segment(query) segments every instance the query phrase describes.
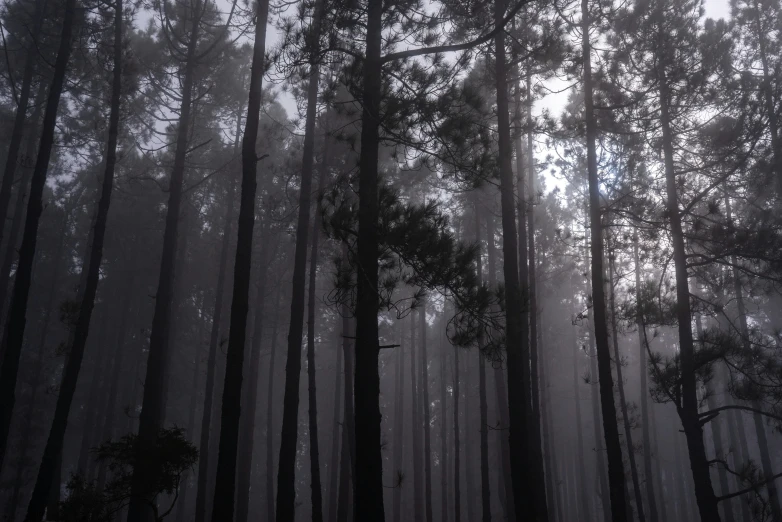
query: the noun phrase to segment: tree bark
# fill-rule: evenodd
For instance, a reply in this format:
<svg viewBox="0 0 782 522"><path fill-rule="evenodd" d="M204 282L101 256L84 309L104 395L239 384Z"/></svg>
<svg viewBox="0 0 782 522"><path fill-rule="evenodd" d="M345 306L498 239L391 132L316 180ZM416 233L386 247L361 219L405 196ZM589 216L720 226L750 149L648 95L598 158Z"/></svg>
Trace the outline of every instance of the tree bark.
<svg viewBox="0 0 782 522"><path fill-rule="evenodd" d="M500 501L504 500L505 517L509 520L515 520L515 506L512 493L509 451L509 439L503 435L502 431L497 430L500 449L500 462L498 466L500 489ZM505 430L508 425L508 415L507 394L504 373L500 365L495 365L494 370L494 377L500 426ZM494 240L495 227L492 216L487 216L487 253L489 286L494 289L497 285L496 276L496 252Z"/></svg>
<svg viewBox="0 0 782 522"><path fill-rule="evenodd" d="M282 283L280 283L277 290L277 294L275 302L274 323L272 329L268 381L266 411L267 415L266 426L266 508L267 520L271 521L275 519L275 506L274 483L273 477L274 471L273 453L274 443L273 436L275 431L274 426L274 375L278 336L279 313Z"/></svg>
<svg viewBox="0 0 782 522"><path fill-rule="evenodd" d="M603 431L606 444L608 467L608 482L610 494L611 514L613 522L625 522L627 518L626 512L625 483L622 454L618 430L616 409L613 393L613 382L606 316L606 302L604 288L603 245L602 214L600 206L600 191L597 168L596 141L598 132L594 112L591 60L590 25L589 0L581 0L581 20L583 73L583 87L585 102L585 115L590 224L592 296L599 385L602 414Z"/></svg>
<svg viewBox="0 0 782 522"><path fill-rule="evenodd" d="M299 389L301 366L301 353L303 330L308 231L311 209L312 178L314 157L314 146L319 74L317 64L314 57L317 53L314 49L310 65L310 79L308 87L308 96L298 219L297 223L291 304L291 317L289 329L285 387L283 405L282 434L279 458L277 502L277 522L293 522L295 503L295 468L298 428ZM313 521L318 522L322 519L322 503L320 485L320 472L318 463L310 463L318 469L311 468L313 512ZM316 7L314 41L320 36L320 11L323 5L321 0ZM314 388L314 374L308 374L310 385ZM314 458L318 459L318 450L314 448L315 453ZM308 363L310 357L308 348Z"/></svg>
<svg viewBox="0 0 782 522"><path fill-rule="evenodd" d="M577 444L576 449L576 456L578 479L578 485L577 489L578 503L583 517L588 518L590 513L589 503L586 492L590 489L586 477L586 468L584 456L583 445L582 420L579 387L578 359L580 352L576 338L573 367L574 403L575 403Z"/></svg>
<svg viewBox="0 0 782 522"><path fill-rule="evenodd" d="M535 491L532 470L524 463L530 452L527 414L530 388L526 370L528 362L523 351L520 322L523 306L519 277L518 250L511 162L512 157L508 97L507 70L505 51L505 33L499 30L494 38L495 56L495 75L497 96L498 144L503 240L503 268L506 297L506 357L508 378L507 389L509 429L508 435L511 478L511 486L516 510L516 520L520 521L522 516L535 520L539 517L537 501L529 501L529 492ZM505 13L505 4L500 0L494 0L494 20L496 26L500 26Z"/></svg>
<svg viewBox="0 0 782 522"><path fill-rule="evenodd" d="M36 0L34 5L33 18L33 28L30 36L31 40L27 49L21 87L13 124L2 178L0 182L0 215L5 219L8 213L14 179L26 123L35 66L39 54L38 41L41 30L45 0ZM8 279L7 272L2 272L0 287L0 314L4 309L7 297ZM13 252L15 248L15 242L8 241L7 252ZM4 226L0 226L0 243L3 241ZM0 362L3 358L4 350L0 344ZM26 184L22 183L19 190L23 192ZM33 127L37 120L33 119Z"/></svg>
<svg viewBox="0 0 782 522"><path fill-rule="evenodd" d="M17 256L19 236L24 218L25 204L33 168L26 160L22 166L23 173L18 184L17 192L8 240L3 255L2 265L0 265L0 301L0 317L5 317L6 311L7 297L12 265ZM46 82L40 81L35 98L35 108L31 118L25 148L25 158L31 158L35 156L43 104L46 92ZM2 361L2 348L0 344L0 361Z"/></svg>
<svg viewBox="0 0 782 522"><path fill-rule="evenodd" d="M256 147L262 98L262 91L268 0L258 0L256 25L247 114L242 144L242 180L237 232L237 243L234 270L234 279L226 367L223 393L219 450L216 472L216 482L212 514L212 520L232 521L234 514L235 486L241 404L244 353L251 273L251 262L256 199L258 157Z"/></svg>
<svg viewBox="0 0 782 522"><path fill-rule="evenodd" d="M214 405L214 385L220 329L222 322L222 314L225 298L225 283L228 261L230 241L232 235L235 183L234 179L230 179L226 202L226 213L223 228L223 235L221 243L211 327L207 361L207 366L199 446L198 474L195 509L195 522L204 522L206 517L208 492L210 448L213 443L211 439L212 416ZM237 141L240 125L241 116L237 114Z"/></svg>
<svg viewBox="0 0 782 522"><path fill-rule="evenodd" d="M144 381L142 405L139 421L137 444L138 457L134 466L127 522L144 522L153 515L147 497L147 485L152 472L149 461L142 456L154 443L163 422L164 410L165 375L168 358L168 341L171 312L180 210L186 158L190 128L195 67L195 55L199 34L199 24L202 11L200 0L195 0L192 23L184 66L182 94L175 149L174 163L171 173L160 269L152 323L146 373Z"/></svg>
<svg viewBox="0 0 782 522"><path fill-rule="evenodd" d="M340 447L341 436L340 417L342 394L342 352L338 338L335 347L336 354L334 395L333 404L334 410L332 426L332 442L331 453L329 490L330 494L329 507L329 522L337 522L337 516L339 481ZM397 403L399 402L399 389L398 385L399 373L398 362L397 360L395 380ZM397 453L399 450L399 446L396 442L396 436L401 437L401 433L399 434L395 431L394 457L396 462ZM395 408L395 422L399 422L399 418L396 416L399 412L399 408L397 405Z"/></svg>
<svg viewBox="0 0 782 522"><path fill-rule="evenodd" d="M719 522L720 518L715 494L711 483L709 466L703 439L703 431L698 414L698 406L695 358L692 330L692 319L688 281L687 263L681 219L678 200L676 174L674 164L673 137L669 112L670 94L665 73L662 69L658 73L661 124L666 186L666 206L671 229L671 236L675 274L677 303L676 310L679 333L681 385L681 404L677 406L686 438L699 514L703 522Z"/></svg>
<svg viewBox="0 0 782 522"><path fill-rule="evenodd" d="M92 244L87 267L86 282L72 343L69 348L66 366L55 409L54 416L25 520L31 522L37 522L43 519L47 495L51 488L57 459L62 450L71 404L74 396L85 349L98 286L105 234L116 163L116 155L119 127L119 114L121 101L123 10L122 0L115 0L114 41L114 56L108 139L105 168L100 199L97 207ZM98 357L97 371L103 358L103 349ZM70 34L68 34L66 48L70 49ZM65 8L73 10L75 6L70 4ZM87 424L86 429L93 428ZM36 197L40 200L40 194Z"/></svg>
<svg viewBox="0 0 782 522"><path fill-rule="evenodd" d="M31 190L27 208L25 229L19 254L19 261L14 283L11 301L2 342L4 346L2 364L0 368L0 468L2 468L7 446L15 400L15 389L18 376L19 362L24 336L27 309L40 216L43 208L42 197L52 148L60 98L63 87L72 44L71 40L74 23L76 5L75 0L66 0L65 11L55 67L44 116L41 138L31 182Z"/></svg>
<svg viewBox="0 0 782 522"><path fill-rule="evenodd" d="M328 170L327 158L328 144L325 139L324 150L323 167L320 174L315 216L312 226L312 231L308 293L307 348L308 400L308 415L311 489L312 517L313 522L322 522L322 490L320 474L320 465L318 435L315 348L316 292L318 257L318 244L320 227L321 199ZM316 107L318 87L317 67L314 63L311 68L310 88L308 104L308 119L310 103ZM310 162L309 169L312 170L312 158L305 158L304 163ZM315 109L313 108L311 117L315 119ZM311 136L314 142L314 122ZM317 6L322 6L323 0Z"/></svg>
<svg viewBox="0 0 782 522"><path fill-rule="evenodd" d="M261 253L259 266L257 286L255 301L255 312L253 324L253 335L250 350L250 362L249 377L246 387L246 397L247 407L240 419L239 453L242 457L237 472L237 493L236 522L246 522L249 517L249 507L253 457L255 437L255 424L257 405L261 352L261 346L263 339L264 317L264 305L266 294L268 268L273 261L276 254L278 238L275 242L270 251ZM262 227L260 242L263 246L267 244L267 237Z"/></svg>
<svg viewBox="0 0 782 522"><path fill-rule="evenodd" d="M533 136L532 99L531 74L528 68L526 81L527 87L527 111L528 127L527 132L529 199L527 206L529 264L528 268L529 272L528 286L529 298L529 344L531 407L529 416L531 439L530 443L532 463L534 478L531 482L534 487L533 495L537 504L537 509L539 520L547 522L549 518L545 487L545 470L543 460L540 426L539 361L538 348L538 313L536 287L535 213L536 179Z"/></svg>
<svg viewBox="0 0 782 522"><path fill-rule="evenodd" d="M644 339L645 325L640 306L641 279L640 274L641 269L639 260L638 239L637 229L633 229L633 248L636 296L636 324L639 334L639 353L641 420L642 426L643 452L647 504L649 508L649 522L659 522L659 516L655 497L653 471L651 459L651 445L649 425L648 406L647 363L647 354Z"/></svg>
<svg viewBox="0 0 782 522"><path fill-rule="evenodd" d="M416 359L418 355L416 351L416 330L415 313L411 311L410 315L411 361L411 389L412 401L411 414L412 418L411 427L411 436L413 451L413 510L415 522L422 522L424 513L423 484L423 452L421 446L421 405L419 372L417 370Z"/></svg>
<svg viewBox="0 0 782 522"><path fill-rule="evenodd" d="M461 502L460 479L460 441L459 418L460 381L459 376L459 350L457 347L454 351L453 384L453 388L454 398L453 403L454 411L453 415L454 419L454 444L453 448L454 456L454 522L460 522L461 518Z"/></svg>
<svg viewBox="0 0 782 522"><path fill-rule="evenodd" d="M619 346L614 277L615 277L615 255L613 250L609 250L609 272L610 306L613 348L614 348L614 357L617 375L617 387L619 392L620 404L631 473L631 477L638 516L640 522L645 522L645 515L635 456L632 434L632 429L627 404L624 387L622 364ZM632 513L628 505L628 512Z"/></svg>
<svg viewBox="0 0 782 522"><path fill-rule="evenodd" d="M491 500L489 478L488 447L488 412L486 388L486 380L485 359L480 350L483 343L483 336L479 331L479 348L478 352L479 372L480 454L481 496L481 515L482 522L491 522ZM476 243L479 249L477 257L477 269L478 285L483 287L483 272L480 230L481 226L480 213L476 205L474 210L475 216ZM443 389L443 415L445 411L444 404L445 395L444 391L445 381L443 376L441 385ZM517 156L520 155L520 147L517 147ZM518 198L522 201L522 194L520 193ZM524 187L520 179L519 186ZM445 448L443 444L443 455L445 455ZM517 164L517 172L521 172ZM518 216L523 216L520 210ZM519 243L523 244L520 236ZM443 482L443 490L445 487L445 482ZM445 522L445 516L442 521ZM516 101L518 106L518 98ZM518 93L518 86L516 92Z"/></svg>
<svg viewBox="0 0 782 522"><path fill-rule="evenodd" d="M441 475L441 522L447 522L449 510L448 491L448 469L447 424L447 406L446 383L446 348L443 335L440 342L440 399L441 403L440 407L441 413L440 427L441 453L442 456L440 461Z"/></svg>
<svg viewBox="0 0 782 522"><path fill-rule="evenodd" d="M24 469L32 443L32 426L35 416L38 388L42 383L42 375L44 363L44 352L48 336L52 313L56 306L55 299L60 281L60 273L63 265L62 260L65 240L67 235L68 220L65 218L59 237L54 258L54 271L48 291L47 302L40 329L40 336L36 352L37 356L31 390L30 406L24 420L21 439L22 445L19 452L19 461L17 465L16 474L9 509L11 520L16 520L15 516L18 506Z"/></svg>
<svg viewBox="0 0 782 522"><path fill-rule="evenodd" d="M422 399L423 409L422 415L423 419L424 440L423 457L424 461L425 497L425 506L426 522L432 522L433 518L432 497L431 443L430 422L430 409L428 389L429 388L428 369L427 340L426 303L424 302L419 310L420 328L421 350Z"/></svg>

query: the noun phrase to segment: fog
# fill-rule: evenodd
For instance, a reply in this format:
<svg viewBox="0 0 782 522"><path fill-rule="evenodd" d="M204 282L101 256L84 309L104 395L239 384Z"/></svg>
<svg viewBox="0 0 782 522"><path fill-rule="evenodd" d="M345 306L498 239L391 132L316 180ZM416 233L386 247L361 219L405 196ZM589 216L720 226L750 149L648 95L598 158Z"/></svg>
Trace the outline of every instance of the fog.
<svg viewBox="0 0 782 522"><path fill-rule="evenodd" d="M295 522L497 522L782 522L782 356L782 137L782 6L775 0L721 2L692 0L295 1L247 0L6 0L0 11L0 312L0 520L11 522Z"/></svg>

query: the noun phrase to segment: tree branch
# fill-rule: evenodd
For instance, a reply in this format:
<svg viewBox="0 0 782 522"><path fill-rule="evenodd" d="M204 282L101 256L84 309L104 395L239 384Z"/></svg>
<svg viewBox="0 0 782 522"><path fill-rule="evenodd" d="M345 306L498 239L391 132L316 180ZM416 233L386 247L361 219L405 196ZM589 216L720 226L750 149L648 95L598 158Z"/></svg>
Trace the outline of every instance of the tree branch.
<svg viewBox="0 0 782 522"><path fill-rule="evenodd" d="M403 58L407 58L429 54L433 54L466 50L486 42L493 38L498 32L503 31L506 24L526 5L533 0L520 0L502 21L501 23L488 33L473 40L459 44L454 44L412 49L391 53L381 58L381 64L383 64Z"/></svg>

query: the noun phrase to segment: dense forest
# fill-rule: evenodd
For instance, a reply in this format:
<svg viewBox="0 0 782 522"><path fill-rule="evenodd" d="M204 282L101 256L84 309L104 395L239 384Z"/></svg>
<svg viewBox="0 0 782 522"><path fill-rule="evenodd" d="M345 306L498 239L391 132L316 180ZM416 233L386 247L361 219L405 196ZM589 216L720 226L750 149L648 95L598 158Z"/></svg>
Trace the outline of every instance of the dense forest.
<svg viewBox="0 0 782 522"><path fill-rule="evenodd" d="M296 522L490 522L725 522L782 521L782 250L782 3L774 0L507 0L4 0L0 6L0 421L0 520L11 522Z"/></svg>

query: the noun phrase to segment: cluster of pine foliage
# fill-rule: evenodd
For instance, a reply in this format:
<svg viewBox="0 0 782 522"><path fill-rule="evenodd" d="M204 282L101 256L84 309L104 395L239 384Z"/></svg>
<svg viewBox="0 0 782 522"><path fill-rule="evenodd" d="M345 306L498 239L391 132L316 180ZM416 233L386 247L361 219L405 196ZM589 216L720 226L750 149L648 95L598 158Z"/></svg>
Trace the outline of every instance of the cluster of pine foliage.
<svg viewBox="0 0 782 522"><path fill-rule="evenodd" d="M778 0L731 0L729 19L708 19L701 0L298 0L6 0L0 7L0 327L0 520L179 522L453 520L782 522L782 502L775 482L782 472L782 210L782 6Z"/></svg>

